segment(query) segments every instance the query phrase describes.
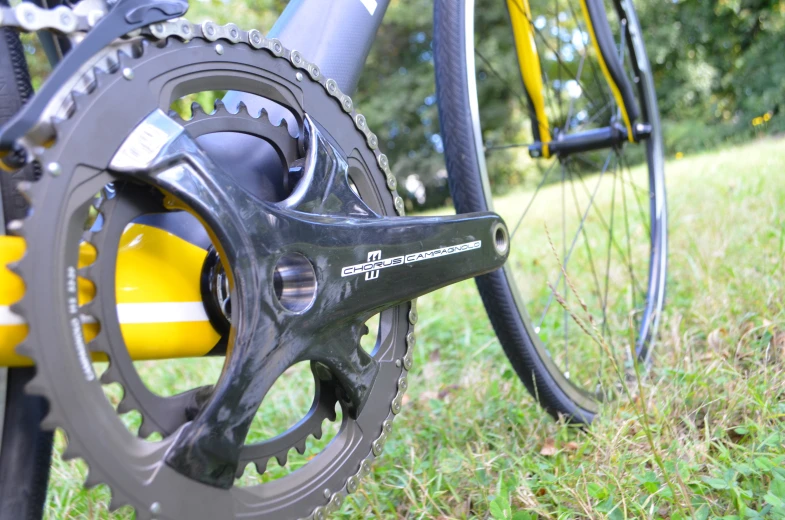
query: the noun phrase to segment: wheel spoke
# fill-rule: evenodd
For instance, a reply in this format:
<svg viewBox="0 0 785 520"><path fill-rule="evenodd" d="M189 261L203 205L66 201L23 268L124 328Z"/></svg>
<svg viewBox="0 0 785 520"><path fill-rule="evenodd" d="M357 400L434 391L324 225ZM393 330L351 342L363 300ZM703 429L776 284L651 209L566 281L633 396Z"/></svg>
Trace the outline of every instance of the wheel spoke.
<svg viewBox="0 0 785 520"><path fill-rule="evenodd" d="M590 67L592 71L592 76L594 81L606 102L612 103L612 96L606 91L607 85L604 81L601 81L597 66L594 62L594 60L589 60ZM576 21L576 24L581 32L581 38L583 42L583 34L585 33L581 26L577 21L581 19L577 14L572 3L568 1L568 5L570 9L571 14ZM584 55L588 55L588 47L584 45L584 50L583 48Z"/></svg>
<svg viewBox="0 0 785 520"><path fill-rule="evenodd" d="M624 214L626 236L627 240L627 252L629 260L627 264L630 276L631 292L631 311L635 311L637 303L635 285L633 278L633 256L627 203L626 190L624 182L621 182L622 198L622 202ZM620 178L623 178L624 172L623 165L620 169ZM617 150L617 156L620 156L619 152ZM620 158L619 161L621 163Z"/></svg>
<svg viewBox="0 0 785 520"><path fill-rule="evenodd" d="M475 47L475 53L485 64L494 76L495 76L501 81L504 88L512 95L518 99L524 109L529 113L530 117L534 117L531 106L522 96L522 95L510 86L507 80L506 81L485 56Z"/></svg>
<svg viewBox="0 0 785 520"><path fill-rule="evenodd" d="M564 123L563 132L567 132L574 110L575 102L576 98L571 96L569 105L568 109L568 113ZM576 77L576 81L581 76L586 57L586 53L584 52L579 63Z"/></svg>
<svg viewBox="0 0 785 520"><path fill-rule="evenodd" d="M566 258L567 251L566 250L567 237L566 230L566 169L564 163L561 163L562 206L562 258ZM569 378L570 369L569 366L568 343L568 330L569 318L566 304L563 309L564 339L564 353L565 375ZM566 303L569 296L567 289L567 277L563 276L562 291ZM566 261L564 265L565 273L566 271Z"/></svg>
<svg viewBox="0 0 785 520"><path fill-rule="evenodd" d="M538 193L546 181L551 171L558 162L557 160L554 160L548 168L546 172L540 182L537 186L532 196L524 210L516 223L511 234L511 240L515 235L521 223L531 207Z"/></svg>
<svg viewBox="0 0 785 520"><path fill-rule="evenodd" d="M486 152L500 150L524 147L528 147L531 143L514 143L510 144L495 146L486 146L485 149Z"/></svg>
<svg viewBox="0 0 785 520"><path fill-rule="evenodd" d="M535 31L535 33L549 50L553 52L559 66L563 68L571 77L573 76L572 72L563 61L560 54L548 41L544 34L534 24L530 17L526 13L520 4L518 0L514 1L516 8L525 17ZM578 83L579 85L589 101L594 105L594 101L579 80Z"/></svg>
<svg viewBox="0 0 785 520"><path fill-rule="evenodd" d="M609 228L608 224L599 209L595 208L595 210L606 232ZM617 253L621 255L626 262L626 256L623 250L615 240L612 241L614 247L616 248ZM584 181L583 176L580 172L576 172L580 180L584 190L588 196L589 190ZM644 292L641 288L640 283L636 280L635 280L638 285L638 289L643 293Z"/></svg>
<svg viewBox="0 0 785 520"><path fill-rule="evenodd" d="M611 206L610 226L607 228L608 232L608 242L607 253L606 272L604 282L603 314L604 318L601 329L602 336L605 337L606 330L608 326L607 314L607 310L609 295L609 278L612 253L612 244L614 240L613 230L615 211L616 179L616 172L617 166L615 163L613 174L613 182ZM612 337L609 330L609 339Z"/></svg>
<svg viewBox="0 0 785 520"><path fill-rule="evenodd" d="M561 32L561 27L559 13L559 0L554 0L556 27L557 33L556 32L557 51L557 55L561 57L561 48L562 44L560 30ZM558 90L556 90L556 95L559 108L559 115L560 117L564 115L563 106L563 99L562 92L563 88L562 73L562 69L560 66L557 71L559 86Z"/></svg>
<svg viewBox="0 0 785 520"><path fill-rule="evenodd" d="M585 222L591 208L593 207L594 199L598 191L605 173L612 157L614 153L610 152L606 160L605 166L600 174L596 185L594 191L591 195L588 205L582 216L581 220L568 252L563 260L562 267L557 278L556 283L552 286L557 288L563 278L563 270L565 270L574 249L578 236L583 228ZM552 303L554 296L553 291L551 291L545 307L536 328L539 330Z"/></svg>
<svg viewBox="0 0 785 520"><path fill-rule="evenodd" d="M626 169L630 179L626 182L630 185L630 190L634 196L641 220L646 229L649 240L651 240L651 228L650 223L643 208L635 188L636 188L642 191L646 191L648 197L651 198L651 190L644 190L633 183L632 172L627 162L626 158L622 154L621 158L623 165Z"/></svg>
<svg viewBox="0 0 785 520"><path fill-rule="evenodd" d="M581 231L583 235L583 240L586 247L586 252L591 268L592 274L595 284L595 294L598 301L602 301L601 291L599 279L591 250L588 236L585 227ZM571 170L568 170L570 174L570 179L571 189L575 206L576 216L580 217L581 213L576 191L575 187L574 176Z"/></svg>

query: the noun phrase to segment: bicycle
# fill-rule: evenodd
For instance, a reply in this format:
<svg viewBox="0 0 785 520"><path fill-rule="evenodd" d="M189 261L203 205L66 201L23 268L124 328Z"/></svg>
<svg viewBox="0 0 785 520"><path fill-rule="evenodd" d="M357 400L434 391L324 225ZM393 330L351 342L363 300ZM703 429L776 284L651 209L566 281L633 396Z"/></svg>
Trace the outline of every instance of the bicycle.
<svg viewBox="0 0 785 520"><path fill-rule="evenodd" d="M112 490L110 509L131 504L140 518L322 517L336 510L382 452L407 388L418 315L413 298L459 280L475 277L497 335L522 382L549 414L588 424L609 392L605 384L587 391L579 386L600 381L608 360L592 365L585 337L568 328L569 285L596 299L604 319L595 331L604 345L624 349L618 334L633 307L635 360L648 363L663 303L666 262L666 218L661 135L651 75L632 3L614 2L622 44L609 46L612 29L600 0L581 1L587 33L578 28L572 51L583 50L575 84L549 81L546 59L538 58L537 37L559 67L572 71L549 45L525 0L508 0L508 10L526 99L517 107L533 114L528 150L532 157L553 160L534 191L536 199L555 164L561 164L562 208L566 206L567 174L578 206L573 175L582 181L598 169L595 195L613 163L613 189L644 189L649 199L649 219L641 207L635 227L646 229L640 250L649 250L646 290L636 287L633 269L629 214L625 212L630 287L610 303L612 249L618 249L610 216L605 284L583 292L584 278L567 273L579 233L591 254L588 215L595 199L591 194L568 253L565 216L558 278L545 296L529 293L525 304L514 280L518 259L513 241L527 211L510 231L491 210L494 195L485 154L519 148L519 143L490 144L483 135L481 95L500 91L487 78L505 79L474 45L474 1L457 4L439 0L435 4L435 59L440 115L451 190L459 216L405 218L388 158L379 151L379 140L350 99L388 2L384 0L293 1L268 36L233 25L193 24L184 18L187 1L86 0L74 6L21 4L3 8L2 26L41 34L48 56L59 63L41 89L0 132L3 166L25 180L18 187L3 176L4 229L18 237L0 237L4 264L19 261L1 276L0 364L30 379L25 390L9 385L0 457L0 519L41 516L53 427L61 427L68 435L68 455L82 457L91 467L86 485L107 484ZM310 365L315 392L308 414L278 435L261 440L248 434L261 401L284 371L300 361ZM207 356L226 358L218 382L171 396L158 395L139 377L134 360ZM300 469L267 481L262 477L271 458L284 467L294 448L301 456L321 433L324 420L335 421L338 404L342 423L336 436ZM580 75L585 63L600 68L612 92L605 107L593 103ZM190 117L169 110L178 99L213 91L229 91L209 114L195 104ZM574 341L581 349L567 353L545 347L557 324L548 313L554 298L561 299L564 346ZM648 189L637 187L624 152L645 148ZM572 91L568 113L546 105L549 86ZM117 415L134 410L143 420L129 428ZM29 451L11 451L10 444L21 437L34 441ZM120 383L123 397L106 394L101 384ZM373 322L373 346L366 350L359 344ZM596 169L592 153L607 151L607 159ZM92 364L109 358L109 366L100 375ZM585 366L562 365L577 354ZM24 75L18 64L2 75ZM474 73L476 54L487 68ZM536 310L543 312L537 325L528 317ZM35 493L21 494L18 478ZM21 409L34 421L13 419ZM40 430L33 427L49 402ZM542 239L546 230L525 226ZM590 39L599 52L589 59ZM520 97L505 84L501 91Z"/></svg>

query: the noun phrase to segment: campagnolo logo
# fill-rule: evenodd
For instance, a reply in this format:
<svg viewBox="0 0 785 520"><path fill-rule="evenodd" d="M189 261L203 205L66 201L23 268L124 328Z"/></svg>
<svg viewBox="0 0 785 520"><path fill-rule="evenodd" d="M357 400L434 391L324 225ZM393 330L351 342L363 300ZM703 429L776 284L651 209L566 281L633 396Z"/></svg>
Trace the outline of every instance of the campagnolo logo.
<svg viewBox="0 0 785 520"><path fill-rule="evenodd" d="M342 277L352 276L364 273L366 281L378 279L381 269L433 259L455 254L463 253L481 248L482 241L474 241L457 245L440 248L428 251L424 251L391 258L382 258L382 251L380 250L369 252L367 258L367 262L342 268Z"/></svg>

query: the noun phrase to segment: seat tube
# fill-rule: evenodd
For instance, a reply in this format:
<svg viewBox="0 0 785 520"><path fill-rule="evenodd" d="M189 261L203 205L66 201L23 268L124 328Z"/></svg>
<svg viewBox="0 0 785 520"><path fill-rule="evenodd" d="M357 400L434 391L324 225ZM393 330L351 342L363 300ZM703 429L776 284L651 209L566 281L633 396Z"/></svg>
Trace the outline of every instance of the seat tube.
<svg viewBox="0 0 785 520"><path fill-rule="evenodd" d="M390 0L291 0L267 36L280 39L286 48L298 50L306 59L317 64L326 76L335 80L342 91L350 95L354 93L363 67Z"/></svg>

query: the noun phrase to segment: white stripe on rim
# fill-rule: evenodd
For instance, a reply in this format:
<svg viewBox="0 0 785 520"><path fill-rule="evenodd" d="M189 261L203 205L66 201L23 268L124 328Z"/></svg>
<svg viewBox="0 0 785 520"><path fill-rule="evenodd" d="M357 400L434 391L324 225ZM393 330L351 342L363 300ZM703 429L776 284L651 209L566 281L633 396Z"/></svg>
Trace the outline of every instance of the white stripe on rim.
<svg viewBox="0 0 785 520"><path fill-rule="evenodd" d="M163 303L135 303L117 304L118 317L121 324L159 323L180 322L194 322L209 321L202 302L165 302ZM0 306L0 326L24 325L25 321L18 315L12 312L8 306ZM93 320L86 316L83 322L88 323L93 322Z"/></svg>

